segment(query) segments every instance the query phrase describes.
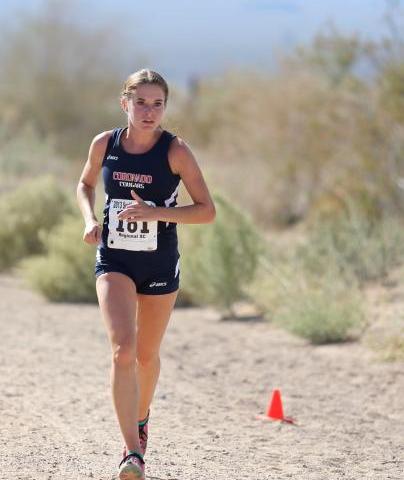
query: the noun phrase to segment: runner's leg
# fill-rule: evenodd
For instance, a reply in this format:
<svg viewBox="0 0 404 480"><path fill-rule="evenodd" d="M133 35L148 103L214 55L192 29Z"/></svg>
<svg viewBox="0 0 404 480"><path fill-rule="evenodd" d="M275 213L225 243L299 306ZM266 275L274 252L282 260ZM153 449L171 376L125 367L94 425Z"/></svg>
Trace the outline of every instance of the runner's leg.
<svg viewBox="0 0 404 480"><path fill-rule="evenodd" d="M138 420L144 419L147 415L152 400L159 376L160 370L160 358L159 354L161 343L169 321L170 316L174 306L178 291L172 293L160 295L148 295L138 294L137 329L137 376L139 388L139 401Z"/></svg>
<svg viewBox="0 0 404 480"><path fill-rule="evenodd" d="M136 289L133 281L125 275L115 272L101 274L97 279L96 286L99 303L110 341L112 353L111 372L111 382L113 402L122 434L128 450L140 451L137 423L137 410L132 407L138 405L138 389L136 377Z"/></svg>

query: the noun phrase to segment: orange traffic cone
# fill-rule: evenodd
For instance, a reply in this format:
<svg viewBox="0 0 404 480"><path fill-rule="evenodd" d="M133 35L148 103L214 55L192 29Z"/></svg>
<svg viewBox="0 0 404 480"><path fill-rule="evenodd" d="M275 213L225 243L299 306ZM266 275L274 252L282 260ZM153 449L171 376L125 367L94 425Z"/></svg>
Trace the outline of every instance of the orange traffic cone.
<svg viewBox="0 0 404 480"><path fill-rule="evenodd" d="M272 392L272 397L268 405L266 415L260 415L256 418L267 420L279 420L283 422L294 424L295 422L294 418L284 416L282 403L280 390L276 389Z"/></svg>

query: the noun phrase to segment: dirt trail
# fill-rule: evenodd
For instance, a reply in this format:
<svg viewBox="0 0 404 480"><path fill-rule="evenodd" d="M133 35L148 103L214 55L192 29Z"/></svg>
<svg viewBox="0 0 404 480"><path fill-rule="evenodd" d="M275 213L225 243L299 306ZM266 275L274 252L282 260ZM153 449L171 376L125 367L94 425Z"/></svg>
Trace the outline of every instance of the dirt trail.
<svg viewBox="0 0 404 480"><path fill-rule="evenodd" d="M404 470L404 363L381 363L371 351L356 343L341 345L313 347L264 322L219 321L217 313L208 309L175 310L162 348L162 372L152 409L147 464L148 479L181 480L280 480L292 478L302 480L332 480L347 479L370 480L402 479ZM97 306L50 304L21 285L20 281L10 276L0 276L0 388L1 434L0 479L40 480L115 479L122 443L113 412L109 389L109 348ZM282 390L285 413L296 418L299 426L257 421L255 415L264 412L271 390L278 387Z"/></svg>

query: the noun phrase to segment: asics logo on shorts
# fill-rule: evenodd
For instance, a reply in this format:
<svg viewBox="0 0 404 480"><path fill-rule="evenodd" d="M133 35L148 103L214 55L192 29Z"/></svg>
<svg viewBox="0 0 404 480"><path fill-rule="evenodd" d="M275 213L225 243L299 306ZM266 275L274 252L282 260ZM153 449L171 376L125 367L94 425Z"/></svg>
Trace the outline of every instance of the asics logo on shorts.
<svg viewBox="0 0 404 480"><path fill-rule="evenodd" d="M167 282L153 282L148 286L151 287L159 287L166 286L167 284Z"/></svg>

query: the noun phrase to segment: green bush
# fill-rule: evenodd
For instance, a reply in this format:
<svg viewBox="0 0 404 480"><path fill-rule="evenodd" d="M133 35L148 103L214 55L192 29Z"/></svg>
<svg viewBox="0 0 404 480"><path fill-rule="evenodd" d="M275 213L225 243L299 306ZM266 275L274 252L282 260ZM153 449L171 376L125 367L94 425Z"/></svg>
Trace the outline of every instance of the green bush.
<svg viewBox="0 0 404 480"><path fill-rule="evenodd" d="M356 338L361 333L364 322L364 312L358 295L346 286L339 289L335 287L335 282L328 278L329 285L323 285L321 289L302 291L300 296L295 297L294 301L287 304L275 317L276 323L284 327L294 334L310 340L313 344L319 344L340 342Z"/></svg>
<svg viewBox="0 0 404 480"><path fill-rule="evenodd" d="M28 255L42 253L44 249L41 238L53 229L62 219L64 215L72 211L72 204L66 192L50 177L45 177L28 184L24 184L16 190L2 195L0 206L0 217L2 221L2 227L0 231L0 271L11 267L19 260Z"/></svg>
<svg viewBox="0 0 404 480"><path fill-rule="evenodd" d="M404 256L404 237L402 223L398 218L386 216L377 219L367 215L359 210L351 203L347 212L323 220L312 225L305 240L279 255L271 245L271 256L266 256L250 288L250 294L270 319L294 333L316 343L340 342L358 337L366 323L359 289L367 282L382 278L395 266L403 262Z"/></svg>
<svg viewBox="0 0 404 480"><path fill-rule="evenodd" d="M311 274L304 269L295 255L290 255L290 259L274 260L261 266L255 280L250 287L250 292L256 303L263 311L270 320L293 333L307 339L316 344L340 342L356 338L361 332L365 324L365 319L359 291L354 284L350 284L336 275L336 271L331 266L320 275Z"/></svg>
<svg viewBox="0 0 404 480"><path fill-rule="evenodd" d="M41 293L48 299L52 301L89 302L96 302L96 297L94 273L95 253L94 248L85 243L81 240L83 231L83 221L80 217L67 216L62 223L51 232L48 238L44 241L45 255L28 258L22 262L20 269L23 276L33 288Z"/></svg>
<svg viewBox="0 0 404 480"><path fill-rule="evenodd" d="M352 210L349 214L336 219L319 223L310 230L308 241L299 249L298 254L306 269L314 273L321 273L331 263L335 266L338 275L347 276L355 276L361 285L367 281L380 279L387 274L390 268L404 260L404 233L402 221L398 218L386 217L376 221L372 221L366 216Z"/></svg>
<svg viewBox="0 0 404 480"><path fill-rule="evenodd" d="M180 231L183 254L182 261L183 291L197 304L210 304L221 308L228 314L232 314L232 304L246 296L246 285L253 279L263 248L263 240L252 222L245 214L234 207L222 196L216 195L215 200L217 215L215 222L210 225L188 225Z"/></svg>

